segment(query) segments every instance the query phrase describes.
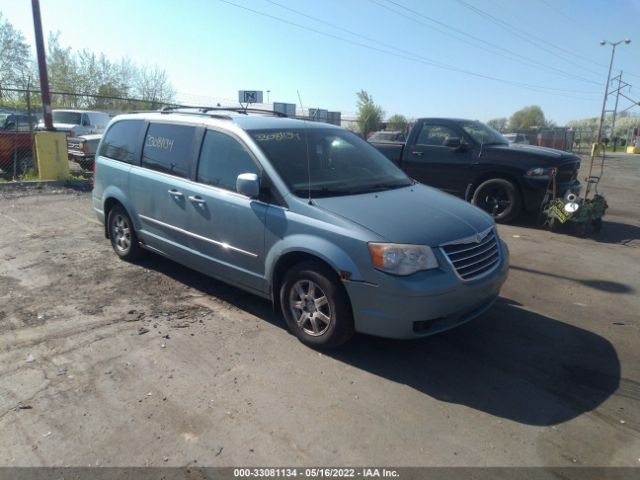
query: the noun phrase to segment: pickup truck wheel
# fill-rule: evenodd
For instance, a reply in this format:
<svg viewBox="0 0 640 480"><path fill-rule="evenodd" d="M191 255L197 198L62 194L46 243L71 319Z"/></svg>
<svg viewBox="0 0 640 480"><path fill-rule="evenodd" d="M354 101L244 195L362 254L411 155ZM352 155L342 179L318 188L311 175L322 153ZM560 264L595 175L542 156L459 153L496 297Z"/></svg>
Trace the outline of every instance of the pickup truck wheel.
<svg viewBox="0 0 640 480"><path fill-rule="evenodd" d="M108 231L110 240L115 253L124 260L131 261L139 258L143 255L143 251L138 243L138 239L131 220L124 208L119 205L115 205L110 210L108 216Z"/></svg>
<svg viewBox="0 0 640 480"><path fill-rule="evenodd" d="M351 310L346 293L334 272L320 262L314 261L307 261L294 266L286 275L283 281L280 293L280 300L284 317L289 329L303 343L314 348L327 349L335 348L348 340L354 334L353 320Z"/></svg>
<svg viewBox="0 0 640 480"><path fill-rule="evenodd" d="M514 184L509 181L504 179L497 178L485 181L476 188L472 198L472 203L491 215L496 222L503 223L514 219L520 214L521 208L521 201L519 193Z"/></svg>

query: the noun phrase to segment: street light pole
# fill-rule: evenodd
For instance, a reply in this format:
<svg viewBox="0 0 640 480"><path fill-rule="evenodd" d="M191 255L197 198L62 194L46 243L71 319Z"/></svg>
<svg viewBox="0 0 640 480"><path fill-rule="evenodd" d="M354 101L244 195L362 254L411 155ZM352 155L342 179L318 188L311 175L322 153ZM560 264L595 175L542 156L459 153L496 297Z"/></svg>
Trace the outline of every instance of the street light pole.
<svg viewBox="0 0 640 480"><path fill-rule="evenodd" d="M607 79L605 87L605 91L596 139L592 147L589 171L589 174L587 180L588 183L585 199L589 192L589 183L592 176L593 163L596 151L600 145L606 107L607 98L609 93L609 86L616 47L621 43L628 44L632 41L628 39L624 39L616 42L611 42L603 40L599 42L601 46L608 44L612 46L612 49Z"/></svg>

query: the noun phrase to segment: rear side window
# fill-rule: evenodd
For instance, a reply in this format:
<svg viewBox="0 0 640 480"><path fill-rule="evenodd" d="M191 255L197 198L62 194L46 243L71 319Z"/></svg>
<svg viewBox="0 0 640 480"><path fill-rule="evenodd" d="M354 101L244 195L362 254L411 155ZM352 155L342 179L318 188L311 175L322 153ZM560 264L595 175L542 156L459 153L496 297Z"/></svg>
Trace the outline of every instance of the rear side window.
<svg viewBox="0 0 640 480"><path fill-rule="evenodd" d="M436 125L424 124L418 137L417 144L429 146L443 146L448 138L459 137L459 135L454 131L446 126Z"/></svg>
<svg viewBox="0 0 640 480"><path fill-rule="evenodd" d="M107 157L127 163L134 163L141 129L144 122L141 120L124 120L113 124L106 133L101 144L99 155Z"/></svg>
<svg viewBox="0 0 640 480"><path fill-rule="evenodd" d="M189 166L193 155L195 127L183 125L167 124L150 124L143 146L142 165L151 169L185 178L189 176Z"/></svg>
<svg viewBox="0 0 640 480"><path fill-rule="evenodd" d="M259 169L249 153L238 141L231 137L216 131L207 130L200 156L196 181L236 192L236 181L239 174L246 173L259 173Z"/></svg>

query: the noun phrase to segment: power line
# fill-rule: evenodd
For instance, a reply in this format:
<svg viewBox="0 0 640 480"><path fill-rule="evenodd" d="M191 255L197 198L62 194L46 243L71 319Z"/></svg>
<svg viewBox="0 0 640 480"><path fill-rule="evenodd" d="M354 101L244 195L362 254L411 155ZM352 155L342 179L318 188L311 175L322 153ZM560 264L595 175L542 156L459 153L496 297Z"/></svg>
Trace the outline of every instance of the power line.
<svg viewBox="0 0 640 480"><path fill-rule="evenodd" d="M580 64L539 44L543 43L563 52L567 52L571 55L576 55L575 53L562 47L560 47L530 33L525 32L522 28L517 28L502 20L478 8L467 3L463 0L457 0L461 5L512 34L537 47L557 57L578 67L595 75L600 76L600 73L587 68Z"/></svg>
<svg viewBox="0 0 640 480"><path fill-rule="evenodd" d="M387 2L412 13L414 16L407 15L395 9L381 3L377 0L368 0L371 2L396 14L429 28L437 31L475 47L528 66L533 66L544 69L544 70L595 85L600 85L602 82L596 82L575 74L567 72L552 66L537 61L524 58L518 53L495 44L461 30L419 12L397 2L392 0L386 0ZM482 43L502 52L506 52L509 56L504 55L490 50L475 43L459 37L448 32L423 22L415 18L416 15L431 22L442 26L450 30L472 39L476 42ZM595 92L581 92L584 93L597 93Z"/></svg>
<svg viewBox="0 0 640 480"><path fill-rule="evenodd" d="M583 97L579 97L553 92L567 92L574 93L576 90L571 90L557 89L550 87L514 81L470 71L425 57L419 57L414 55L410 56L383 49L313 28L309 27L263 12L226 0L218 0L221 2L237 8L293 26L304 30L309 31L328 37L381 53L403 59L469 75L523 88L542 93L587 101L592 100Z"/></svg>
<svg viewBox="0 0 640 480"><path fill-rule="evenodd" d="M559 14L573 23L580 28L584 28L584 25L580 23L560 9L557 5L551 5L548 1L544 0L538 0L545 5L551 10ZM606 68L608 65L600 63L591 58L585 57L574 52L571 52L574 56L599 67ZM626 74L632 76L640 78L640 75L634 73L626 72ZM592 28L592 33L597 34Z"/></svg>

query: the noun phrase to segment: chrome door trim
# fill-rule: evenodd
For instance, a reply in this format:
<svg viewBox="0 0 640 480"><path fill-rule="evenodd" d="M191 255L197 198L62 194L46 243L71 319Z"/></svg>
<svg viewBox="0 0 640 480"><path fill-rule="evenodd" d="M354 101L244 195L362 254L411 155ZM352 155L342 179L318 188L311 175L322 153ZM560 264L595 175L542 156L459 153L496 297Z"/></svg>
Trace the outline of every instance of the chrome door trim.
<svg viewBox="0 0 640 480"><path fill-rule="evenodd" d="M211 239L183 229L160 221L144 215L138 215L141 219L170 229L184 234L196 239L204 241L223 248L237 252L254 258L258 258L258 255L254 253L246 251L223 242L216 241Z"/></svg>

